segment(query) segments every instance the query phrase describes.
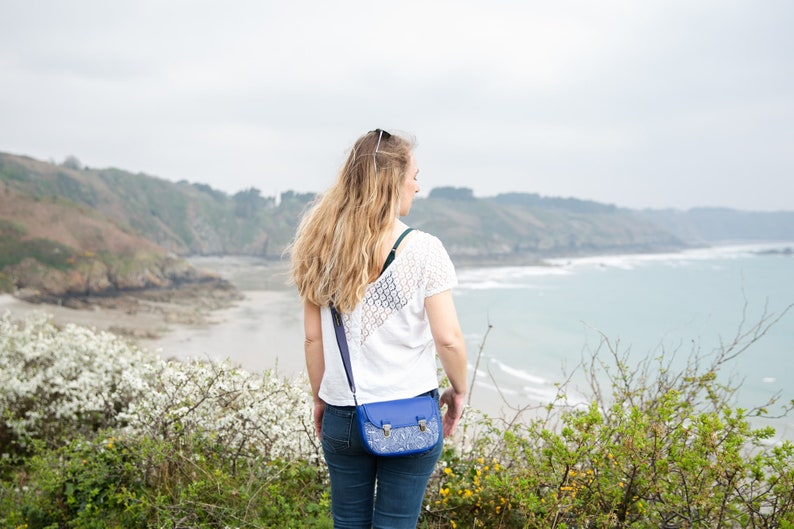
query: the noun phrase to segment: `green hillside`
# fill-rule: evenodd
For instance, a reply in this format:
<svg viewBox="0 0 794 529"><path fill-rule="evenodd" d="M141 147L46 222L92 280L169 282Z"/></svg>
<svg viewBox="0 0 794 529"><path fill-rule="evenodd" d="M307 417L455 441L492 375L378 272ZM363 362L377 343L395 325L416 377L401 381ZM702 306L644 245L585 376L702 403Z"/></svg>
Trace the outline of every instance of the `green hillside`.
<svg viewBox="0 0 794 529"><path fill-rule="evenodd" d="M0 153L0 290L11 291L32 287L59 294L98 292L162 286L201 278L181 257L200 255L245 255L281 260L303 211L315 195L289 191L278 197L264 197L255 187L230 195L203 184L171 181L139 173L113 169L84 168L73 158L59 165L22 156ZM732 226L744 237L763 239L765 234L778 237L790 229L790 223L780 226L780 219L790 219L794 214L738 214L729 210L678 212L637 212L595 202L514 192L486 198L475 198L469 188L434 188L429 197L416 199L407 223L440 237L456 262L484 264L529 264L553 256L670 250L705 241L721 225L719 235L726 236L724 218L734 219Z"/></svg>
<svg viewBox="0 0 794 529"><path fill-rule="evenodd" d="M450 252L460 260L496 263L503 262L524 263L555 256L570 256L611 252L644 252L683 247L683 242L648 220L639 217L632 212L607 205L574 199L548 198L533 194L510 193L477 200L461 189L443 188L434 190L428 199L416 200L408 220L409 224L438 235Z"/></svg>
<svg viewBox="0 0 794 529"><path fill-rule="evenodd" d="M120 192L108 186L96 171L84 171L57 166L22 157L0 154L0 291L15 292L33 301L54 301L73 296L103 295L126 291L177 286L182 284L217 280L214 276L198 271L136 226L145 218L141 215L124 215L122 205L128 206L130 201Z"/></svg>
<svg viewBox="0 0 794 529"><path fill-rule="evenodd" d="M0 154L0 175L6 189L35 201L43 208L52 209L56 203L68 202L87 216L103 217L116 228L141 237L167 251L180 256L233 254L280 258L293 233L300 215L314 195L288 192L279 197L263 197L257 189L249 189L230 196L203 184L177 183L139 173L135 174L116 169L82 169L51 164L24 157ZM454 255L479 259L531 257L559 254L621 250L644 250L681 245L676 239L650 222L614 207L572 199L556 199L524 194L501 195L493 198L475 199L467 189L440 188L433 191L428 199L417 199L408 221L439 236Z"/></svg>

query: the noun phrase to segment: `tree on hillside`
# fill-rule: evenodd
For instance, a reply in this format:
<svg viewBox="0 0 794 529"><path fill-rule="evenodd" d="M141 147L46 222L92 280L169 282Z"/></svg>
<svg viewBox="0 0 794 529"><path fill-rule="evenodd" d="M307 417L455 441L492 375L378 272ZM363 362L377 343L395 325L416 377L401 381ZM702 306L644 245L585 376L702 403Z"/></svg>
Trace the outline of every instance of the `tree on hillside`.
<svg viewBox="0 0 794 529"><path fill-rule="evenodd" d="M249 219L255 217L258 211L274 204L272 198L265 199L262 195L259 189L252 187L236 193L233 197L235 204L235 214L239 217Z"/></svg>
<svg viewBox="0 0 794 529"><path fill-rule="evenodd" d="M192 186L198 190L209 195L214 199L218 201L222 201L226 199L227 195L222 191L213 189L212 187L206 184L198 183L193 183ZM187 185L187 181L180 181L180 185L183 182Z"/></svg>
<svg viewBox="0 0 794 529"><path fill-rule="evenodd" d="M79 170L83 170L83 165L77 157L73 155L68 155L61 164L61 166L68 169Z"/></svg>
<svg viewBox="0 0 794 529"><path fill-rule="evenodd" d="M289 190L282 193L280 197L280 207L294 204L301 205L307 204L316 198L318 194L312 193L301 193Z"/></svg>

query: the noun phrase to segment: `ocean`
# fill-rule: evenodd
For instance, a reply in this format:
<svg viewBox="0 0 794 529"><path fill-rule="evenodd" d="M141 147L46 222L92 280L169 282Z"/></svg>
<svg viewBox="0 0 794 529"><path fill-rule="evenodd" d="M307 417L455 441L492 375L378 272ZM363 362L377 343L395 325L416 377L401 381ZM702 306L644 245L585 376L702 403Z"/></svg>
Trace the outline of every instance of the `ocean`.
<svg viewBox="0 0 794 529"><path fill-rule="evenodd" d="M702 357L702 366L736 340L737 334L752 332L761 321L774 322L751 346L721 368L719 381L740 383L734 402L747 410L762 405L777 395L778 403L768 409L772 415L780 411L782 405L794 400L794 320L794 298L794 243L761 244L724 246L671 253L610 256L552 260L547 267L460 268L455 300L469 349L470 362L475 364L482 349L474 390L498 386L506 402L516 407L551 401L557 392L556 385L570 377L569 396L573 402L590 394L584 372L576 369L584 359L595 357L609 363L610 354L605 340L634 366L645 359L661 359L675 371L683 368L694 353ZM790 417L782 421L766 421L787 438L794 437L794 420Z"/></svg>
<svg viewBox="0 0 794 529"><path fill-rule="evenodd" d="M457 267L459 283L453 294L467 344L471 376L474 380L472 405L486 409L534 406L553 400L557 385L570 377L567 394L571 403L587 402L588 386L582 371L576 369L584 357L609 361L605 339L634 366L643 360L661 358L673 371L682 369L695 352L705 366L717 351L733 342L738 333L751 331L763 320L768 323L779 318L762 337L720 370L720 381L740 383L734 404L750 410L777 396L779 403L768 408L772 416L794 397L794 306L794 274L794 242L711 247L672 253L607 256L551 260L547 266ZM275 362L287 373L303 370L302 308L296 294L284 288L284 275L274 277L270 265L252 258L201 258L193 261L197 266L214 269L245 291L248 297L239 306L221 312L218 323L199 329L187 327L174 330L152 345L175 357L200 356L229 359L252 371L271 368ZM794 416L779 420L756 422L775 426L779 436L794 440Z"/></svg>

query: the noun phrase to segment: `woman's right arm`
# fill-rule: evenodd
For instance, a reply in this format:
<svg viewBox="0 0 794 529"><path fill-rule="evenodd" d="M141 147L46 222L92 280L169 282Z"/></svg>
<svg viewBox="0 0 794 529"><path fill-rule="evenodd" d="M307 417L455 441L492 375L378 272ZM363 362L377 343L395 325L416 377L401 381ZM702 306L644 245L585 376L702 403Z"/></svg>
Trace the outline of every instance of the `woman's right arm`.
<svg viewBox="0 0 794 529"><path fill-rule="evenodd" d="M443 368L452 386L441 395L441 403L447 405L447 410L443 419L443 433L445 438L453 433L462 414L465 404L465 398L467 391L467 357L464 338L458 319L452 296L451 289L428 297L425 301L425 308L436 348L439 357Z"/></svg>
<svg viewBox="0 0 794 529"><path fill-rule="evenodd" d="M319 397L319 391L325 368L324 363L321 316L320 307L309 302L304 302L304 324L305 340L304 344L306 367L310 382L314 405L313 417L316 435L321 436L322 419L326 404Z"/></svg>

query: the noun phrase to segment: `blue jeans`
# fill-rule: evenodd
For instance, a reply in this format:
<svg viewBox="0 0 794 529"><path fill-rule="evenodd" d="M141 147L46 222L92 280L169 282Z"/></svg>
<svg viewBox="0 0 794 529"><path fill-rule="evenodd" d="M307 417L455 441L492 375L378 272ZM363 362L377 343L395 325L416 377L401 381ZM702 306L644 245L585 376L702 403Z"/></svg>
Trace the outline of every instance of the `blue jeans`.
<svg viewBox="0 0 794 529"><path fill-rule="evenodd" d="M322 446L329 471L331 486L331 506L335 529L415 529L428 482L443 449L442 438L434 448L421 454L397 457L380 457L369 454L363 446L354 407L326 405L322 423ZM438 400L438 391L433 391L434 396Z"/></svg>

